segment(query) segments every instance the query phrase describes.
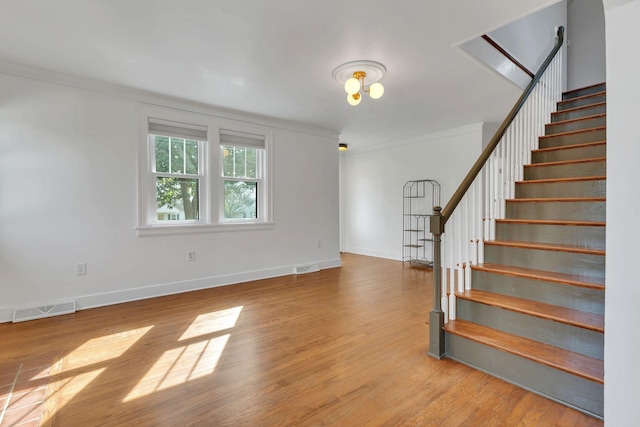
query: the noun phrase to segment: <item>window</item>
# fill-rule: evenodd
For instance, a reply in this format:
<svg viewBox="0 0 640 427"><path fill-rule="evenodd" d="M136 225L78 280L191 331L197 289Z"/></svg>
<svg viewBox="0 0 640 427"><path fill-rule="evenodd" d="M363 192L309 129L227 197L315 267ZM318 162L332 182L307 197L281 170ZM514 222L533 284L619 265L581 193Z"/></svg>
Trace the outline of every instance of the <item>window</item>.
<svg viewBox="0 0 640 427"><path fill-rule="evenodd" d="M173 234L208 231L235 230L251 228L272 228L271 215L271 192L269 175L270 161L270 131L262 127L214 119L208 116L165 111L158 109L144 114L144 137L141 136L139 186L139 214L138 235Z"/></svg>
<svg viewBox="0 0 640 427"><path fill-rule="evenodd" d="M238 133L222 130L220 136L221 164L221 174L223 187L223 205L224 209L223 216L225 221L234 220L238 221L260 219L263 188L262 169L264 154L264 138L253 135L243 135Z"/></svg>
<svg viewBox="0 0 640 427"><path fill-rule="evenodd" d="M156 211L150 215L155 218L151 222L175 221L192 222L200 220L201 216L200 209L201 191L204 187L204 167L202 153L207 140L207 129L201 126L189 125L150 118L149 123L149 143L153 156L151 168L151 179L154 190L152 207Z"/></svg>

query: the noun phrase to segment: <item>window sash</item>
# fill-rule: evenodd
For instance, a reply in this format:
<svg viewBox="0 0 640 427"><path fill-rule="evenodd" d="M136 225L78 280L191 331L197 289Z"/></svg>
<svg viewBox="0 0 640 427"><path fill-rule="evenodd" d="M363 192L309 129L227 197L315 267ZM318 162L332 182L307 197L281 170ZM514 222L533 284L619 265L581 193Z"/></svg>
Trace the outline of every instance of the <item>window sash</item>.
<svg viewBox="0 0 640 427"><path fill-rule="evenodd" d="M262 179L263 170L263 166L265 159L265 150L252 147L247 147L224 144L220 144L220 175L224 178L231 178L254 179L252 180ZM236 162L235 157L237 153L235 148L255 148L255 176L246 176L247 164L247 157L245 151L245 156L244 165L245 171L244 175L236 175ZM225 149L228 149L233 148L233 174L231 175L225 174Z"/></svg>
<svg viewBox="0 0 640 427"><path fill-rule="evenodd" d="M205 141L196 140L198 152L197 157L197 174L187 173L186 145L186 141L194 141L194 138L186 138L183 136L173 136L155 133L149 133L148 138L149 170L148 174L149 178L147 223L156 226L175 226L175 224L189 224L194 223L201 224L206 222L206 212L208 201L206 186L205 159ZM185 215L184 219L171 221L158 219L158 210L163 206L157 206L160 202L158 196L158 190L159 180L163 178L173 178L177 180L192 180L196 182L197 191L196 195L197 211L194 218L186 219L186 201L182 200L182 211ZM168 166L169 171L157 171L156 137L165 137L169 139L169 144L168 153L169 157ZM171 147L172 138L183 139L183 147L182 160L183 164L181 173L171 172ZM174 206L179 204L175 202Z"/></svg>

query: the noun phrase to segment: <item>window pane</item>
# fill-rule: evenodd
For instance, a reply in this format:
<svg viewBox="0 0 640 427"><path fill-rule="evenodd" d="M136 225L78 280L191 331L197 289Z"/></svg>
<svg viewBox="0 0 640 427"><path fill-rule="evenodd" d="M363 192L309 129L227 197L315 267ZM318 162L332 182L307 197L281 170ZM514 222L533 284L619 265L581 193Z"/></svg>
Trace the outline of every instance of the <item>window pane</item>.
<svg viewBox="0 0 640 427"><path fill-rule="evenodd" d="M193 140L185 140L186 148L186 174L198 174L198 142Z"/></svg>
<svg viewBox="0 0 640 427"><path fill-rule="evenodd" d="M230 146L222 146L223 162L223 171L222 175L226 177L234 177L234 147Z"/></svg>
<svg viewBox="0 0 640 427"><path fill-rule="evenodd" d="M234 177L238 177L245 178L245 155L246 149L243 147L234 147L235 151L235 162Z"/></svg>
<svg viewBox="0 0 640 427"><path fill-rule="evenodd" d="M156 169L157 172L169 172L169 138L161 136L155 136L154 140L155 142Z"/></svg>
<svg viewBox="0 0 640 427"><path fill-rule="evenodd" d="M257 150L252 148L246 148L246 178L257 178L256 171L256 166Z"/></svg>
<svg viewBox="0 0 640 427"><path fill-rule="evenodd" d="M157 177L156 182L156 196L157 206L156 208L157 220L162 221L175 219L176 220L195 220L199 219L199 180L195 179L164 177Z"/></svg>
<svg viewBox="0 0 640 427"><path fill-rule="evenodd" d="M184 173L184 139L178 138L171 138L171 173Z"/></svg>
<svg viewBox="0 0 640 427"><path fill-rule="evenodd" d="M223 146L223 176L237 178L256 178L257 149L253 148L230 146Z"/></svg>
<svg viewBox="0 0 640 427"><path fill-rule="evenodd" d="M249 182L225 181L225 196L224 200L225 214L225 218L229 219L240 218L248 218L257 219L257 182Z"/></svg>

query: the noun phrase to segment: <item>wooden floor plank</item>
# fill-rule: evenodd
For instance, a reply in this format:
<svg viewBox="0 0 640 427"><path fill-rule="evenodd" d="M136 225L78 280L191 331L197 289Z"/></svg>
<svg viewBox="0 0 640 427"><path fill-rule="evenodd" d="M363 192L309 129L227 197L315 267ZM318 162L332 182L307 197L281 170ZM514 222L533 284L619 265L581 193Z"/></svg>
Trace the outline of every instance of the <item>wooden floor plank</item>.
<svg viewBox="0 0 640 427"><path fill-rule="evenodd" d="M413 268L396 261L344 254L342 267L309 274L276 278L81 311L74 314L14 324L0 324L3 345L0 349L0 372L7 372L15 363L40 356L50 359L49 378L29 377L21 384L22 390L49 381L42 424L49 426L133 426L344 425L406 425L413 419L416 425L434 425L433 420L469 422L475 413L477 425L486 425L482 413L496 426L505 421L529 392L448 359L439 361L427 356L429 331L427 323L431 304L431 273L429 269ZM576 422L591 423L595 419L568 408ZM461 400L458 412L442 404L451 395ZM465 387L479 390L467 397ZM545 399L551 407L565 408ZM554 425L557 419L544 419Z"/></svg>

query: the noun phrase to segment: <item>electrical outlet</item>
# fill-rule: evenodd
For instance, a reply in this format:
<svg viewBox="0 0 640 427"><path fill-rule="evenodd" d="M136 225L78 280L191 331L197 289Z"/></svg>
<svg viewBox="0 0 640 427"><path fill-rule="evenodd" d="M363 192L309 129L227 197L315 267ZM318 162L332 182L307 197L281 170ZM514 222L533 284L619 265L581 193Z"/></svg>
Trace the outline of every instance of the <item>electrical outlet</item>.
<svg viewBox="0 0 640 427"><path fill-rule="evenodd" d="M77 263L76 266L76 275L86 275L87 273L87 267L86 263Z"/></svg>
<svg viewBox="0 0 640 427"><path fill-rule="evenodd" d="M187 261L195 261L195 251L189 251L187 255Z"/></svg>

